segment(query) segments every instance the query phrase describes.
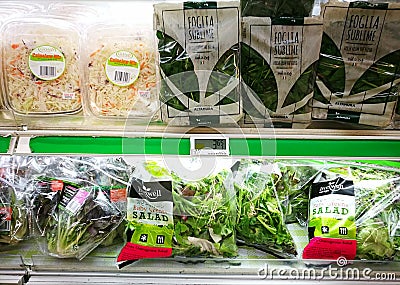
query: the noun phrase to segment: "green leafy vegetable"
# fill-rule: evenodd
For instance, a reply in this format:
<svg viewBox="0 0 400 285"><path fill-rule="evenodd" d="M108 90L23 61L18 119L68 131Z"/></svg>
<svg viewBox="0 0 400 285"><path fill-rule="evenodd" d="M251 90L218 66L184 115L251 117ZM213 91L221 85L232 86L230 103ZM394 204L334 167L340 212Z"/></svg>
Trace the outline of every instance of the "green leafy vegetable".
<svg viewBox="0 0 400 285"><path fill-rule="evenodd" d="M235 234L236 212L236 205L233 191L227 184L230 178L230 173L227 169L219 173L214 174L197 181L187 181L170 172L173 184L173 195L174 229L173 254L177 256L194 257L205 257L209 256L220 257L233 257L237 255L237 248ZM157 175L169 172L154 163L146 163L146 169L149 173Z"/></svg>
<svg viewBox="0 0 400 285"><path fill-rule="evenodd" d="M394 258L397 250L396 243L398 240L397 228L400 221L399 217L400 205L400 193L399 184L400 186L399 172L393 169L379 167L371 165L368 166L360 164L361 165L351 165L351 177L354 182L356 201L356 211L357 241L357 258L371 260L390 260ZM345 175L350 175L341 167L336 167L328 170Z"/></svg>
<svg viewBox="0 0 400 285"><path fill-rule="evenodd" d="M13 244L25 239L27 237L29 225L28 224L28 216L25 198L22 192L18 191L7 181L1 178L0 183L0 243Z"/></svg>
<svg viewBox="0 0 400 285"><path fill-rule="evenodd" d="M248 162L242 161L237 176L235 184L238 212L236 229L238 239L244 242L246 245L255 246L266 251L285 257L297 255L293 239L288 230L285 224L283 213L278 196L275 191L274 182L271 173L267 171L260 171L258 167L260 162Z"/></svg>
<svg viewBox="0 0 400 285"><path fill-rule="evenodd" d="M58 211L54 216L49 230L47 234L47 243L49 254L59 257L75 257L81 260L96 247L119 225L123 218L122 213L111 202L108 197L99 187L83 188L74 189L70 187L64 193L63 199L58 206ZM67 197L67 192L76 192L68 197Z"/></svg>
<svg viewBox="0 0 400 285"><path fill-rule="evenodd" d="M285 222L288 223L298 223L304 226L306 225L308 218L308 207L309 195L313 180L319 171L323 166L323 164L309 161L283 161L277 163L280 171L280 175L273 175L276 190L284 212Z"/></svg>
<svg viewBox="0 0 400 285"><path fill-rule="evenodd" d="M289 0L241 0L241 6L242 16L274 17L305 17L310 16L314 5L314 0L301 0L297 1Z"/></svg>

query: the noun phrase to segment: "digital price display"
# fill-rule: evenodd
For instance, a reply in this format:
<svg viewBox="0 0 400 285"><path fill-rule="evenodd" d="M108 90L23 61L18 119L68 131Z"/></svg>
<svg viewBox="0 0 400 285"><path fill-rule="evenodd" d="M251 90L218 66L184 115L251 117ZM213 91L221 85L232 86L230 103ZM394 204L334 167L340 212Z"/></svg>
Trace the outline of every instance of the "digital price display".
<svg viewBox="0 0 400 285"><path fill-rule="evenodd" d="M222 137L212 137L214 138L206 137L208 138L200 137L191 137L191 155L229 155L229 142L228 138Z"/></svg>

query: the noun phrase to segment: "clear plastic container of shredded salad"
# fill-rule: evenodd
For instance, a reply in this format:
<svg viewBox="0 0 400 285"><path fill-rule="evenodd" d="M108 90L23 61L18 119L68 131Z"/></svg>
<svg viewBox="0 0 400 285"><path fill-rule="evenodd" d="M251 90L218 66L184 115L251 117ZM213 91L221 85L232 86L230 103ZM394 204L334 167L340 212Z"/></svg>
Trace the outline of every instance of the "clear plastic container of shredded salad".
<svg viewBox="0 0 400 285"><path fill-rule="evenodd" d="M0 1L0 25L7 21L8 20L13 17L16 17L43 10L43 6L38 3L28 3L21 1ZM4 105L3 99L1 95L0 97L0 109L3 109Z"/></svg>
<svg viewBox="0 0 400 285"><path fill-rule="evenodd" d="M3 25L2 32L3 38L2 59L3 63L2 68L4 82L3 86L3 94L7 107L20 114L33 115L61 114L74 113L81 109L82 87L81 89L82 67L80 57L80 33L71 23L54 17L33 17L14 18Z"/></svg>
<svg viewBox="0 0 400 285"><path fill-rule="evenodd" d="M86 63L87 70L85 79L87 91L89 112L95 116L105 118L122 118L139 119L152 118L158 107L158 99L156 91L156 73L154 36L151 29L147 27L130 26L114 24L98 24L90 27L87 34Z"/></svg>

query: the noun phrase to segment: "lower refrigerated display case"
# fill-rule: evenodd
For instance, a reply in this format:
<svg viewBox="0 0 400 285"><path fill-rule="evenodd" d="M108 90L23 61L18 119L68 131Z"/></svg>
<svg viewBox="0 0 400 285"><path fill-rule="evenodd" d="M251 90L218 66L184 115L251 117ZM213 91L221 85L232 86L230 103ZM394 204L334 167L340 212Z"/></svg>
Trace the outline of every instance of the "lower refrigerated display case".
<svg viewBox="0 0 400 285"><path fill-rule="evenodd" d="M292 131L280 131L260 136L227 134L187 134L141 135L126 132L123 136L105 132L96 134L82 131L60 133L40 130L14 132L7 136L1 159L1 198L2 222L0 236L0 279L2 284L239 284L319 284L323 282L346 284L380 284L399 281L400 225L400 182L399 143L396 133L368 131L360 132L325 130L325 134L301 135ZM203 145L218 144L214 150L226 145L229 155L196 153Z"/></svg>

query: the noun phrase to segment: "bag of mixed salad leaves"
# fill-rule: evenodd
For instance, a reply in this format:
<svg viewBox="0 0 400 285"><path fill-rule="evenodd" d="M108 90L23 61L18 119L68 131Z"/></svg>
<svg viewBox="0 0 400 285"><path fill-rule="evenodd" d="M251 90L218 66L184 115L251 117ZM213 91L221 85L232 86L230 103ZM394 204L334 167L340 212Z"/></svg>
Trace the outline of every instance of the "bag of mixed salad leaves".
<svg viewBox="0 0 400 285"><path fill-rule="evenodd" d="M260 17L307 17L312 15L314 4L314 0L302 0L298 1L284 0L240 0L241 12L243 17L251 16Z"/></svg>
<svg viewBox="0 0 400 285"><path fill-rule="evenodd" d="M399 233L397 232L398 224L397 213L398 201L400 197L399 186L400 179L398 170L372 165L344 163L333 164L319 174L314 182L311 195L310 206L309 235L311 239L309 244L304 251L303 258L328 259L334 260L342 256L349 260L357 259L380 260L388 260L393 259L396 253L396 243Z"/></svg>
<svg viewBox="0 0 400 285"><path fill-rule="evenodd" d="M324 31L322 39L316 84L314 89L313 108L313 119L340 121L357 127L359 124L377 127L387 127L391 122L395 108L398 95L398 89L397 85L400 81L399 59L400 53L400 35L399 31L400 3L372 3L364 1L349 2L329 1L322 9L322 14L324 18Z"/></svg>
<svg viewBox="0 0 400 285"><path fill-rule="evenodd" d="M296 246L292 237L286 226L283 209L275 188L273 176L280 175L277 165L268 161L248 160L242 160L235 175L235 187L238 212L236 230L238 241L250 246L254 246L260 249L284 258L294 258L297 254Z"/></svg>
<svg viewBox="0 0 400 285"><path fill-rule="evenodd" d="M123 214L111 201L109 196L98 186L87 186L83 187L68 185L62 194L60 202L57 206L57 209L53 215L46 235L48 254L61 258L74 257L81 260L102 242L113 231L119 226L123 219Z"/></svg>
<svg viewBox="0 0 400 285"><path fill-rule="evenodd" d="M49 162L40 174L32 175L26 185L25 192L29 199L29 210L31 218L31 235L35 237L44 237L46 246L45 252L58 257L74 257L81 259L103 242L107 245L113 244L118 237L118 232L114 230L119 226L122 221L126 205L126 189L128 170L128 166L123 160L116 158L60 157Z"/></svg>
<svg viewBox="0 0 400 285"><path fill-rule="evenodd" d="M238 63L239 59L240 21L239 1L187 1L180 3L160 3L154 5L154 21L158 44L160 80L159 86L162 105L162 120L172 125L206 125L235 124L242 116L239 90Z"/></svg>
<svg viewBox="0 0 400 285"><path fill-rule="evenodd" d="M16 166L14 158L6 156L0 157L0 248L3 248L5 244L14 244L26 239L29 237L29 220L26 197L18 179L19 170Z"/></svg>
<svg viewBox="0 0 400 285"><path fill-rule="evenodd" d="M303 226L307 226L308 216L308 209L309 195L313 181L318 172L324 167L324 162L320 161L302 160L283 160L275 162L279 170L279 174L274 174L273 176L274 182L278 197L279 198L284 215L286 224L297 223Z"/></svg>
<svg viewBox="0 0 400 285"><path fill-rule="evenodd" d="M171 172L161 162L155 161L144 162L144 170L138 167L133 175L129 193L127 218L128 222L127 235L127 243L118 257L117 262L120 267L135 260L146 258L178 256L183 257L233 257L237 255L237 250L235 234L236 205L232 182L232 174L229 168L217 169L211 174L199 180L190 181L177 175L177 173Z"/></svg>
<svg viewBox="0 0 400 285"><path fill-rule="evenodd" d="M298 18L290 17L280 18L258 17L243 17L240 70L243 83L242 88L243 106L246 114L244 119L243 126L250 126L271 127L271 123L276 127L306 128L311 122L311 108L309 104L313 96L313 89L316 76L318 55L322 34L322 21L318 18Z"/></svg>

